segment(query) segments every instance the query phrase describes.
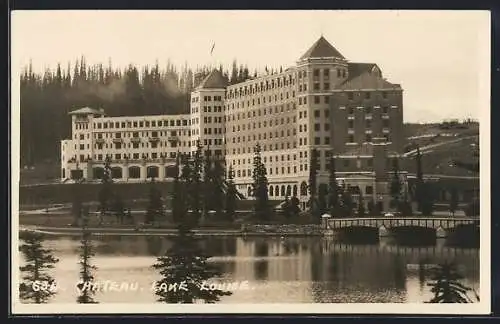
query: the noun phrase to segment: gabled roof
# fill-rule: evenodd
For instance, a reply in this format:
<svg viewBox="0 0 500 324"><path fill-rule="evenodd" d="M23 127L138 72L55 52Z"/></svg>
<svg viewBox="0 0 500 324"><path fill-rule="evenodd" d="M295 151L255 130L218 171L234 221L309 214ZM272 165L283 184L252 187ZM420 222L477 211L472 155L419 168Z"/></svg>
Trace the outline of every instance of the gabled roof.
<svg viewBox="0 0 500 324"><path fill-rule="evenodd" d="M338 58L345 59L343 55L336 49L322 36L309 48L309 50L299 59L301 60L310 58L314 58L333 57Z"/></svg>
<svg viewBox="0 0 500 324"><path fill-rule="evenodd" d="M104 110L102 109L98 110L93 108L88 107L84 107L70 112L68 113L69 115L80 114L89 114L104 115Z"/></svg>
<svg viewBox="0 0 500 324"><path fill-rule="evenodd" d="M197 88L200 89L217 89L226 88L227 86L227 81L220 71L218 70L213 70L200 84Z"/></svg>

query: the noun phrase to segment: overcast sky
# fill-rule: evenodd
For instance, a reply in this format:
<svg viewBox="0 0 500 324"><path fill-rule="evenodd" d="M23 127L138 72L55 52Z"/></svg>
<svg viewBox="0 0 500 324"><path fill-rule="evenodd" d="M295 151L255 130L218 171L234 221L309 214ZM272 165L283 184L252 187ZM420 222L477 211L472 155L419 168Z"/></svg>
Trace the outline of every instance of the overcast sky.
<svg viewBox="0 0 500 324"><path fill-rule="evenodd" d="M351 62L377 63L388 81L402 84L404 91L404 119L408 122L436 121L447 118L480 118L480 101L489 100L490 40L489 13L477 11L418 11L229 11L17 11L12 14L12 66L14 78L31 59L35 69L41 71L47 67L54 68L59 61L65 68L68 61L73 62L84 54L89 64L100 63L107 64L110 57L114 66L154 64L157 59L162 66L169 59L179 66L185 63L192 67L207 64L230 66L233 59L249 66L250 70L292 65L322 34ZM210 56L211 43L215 43L214 53Z"/></svg>

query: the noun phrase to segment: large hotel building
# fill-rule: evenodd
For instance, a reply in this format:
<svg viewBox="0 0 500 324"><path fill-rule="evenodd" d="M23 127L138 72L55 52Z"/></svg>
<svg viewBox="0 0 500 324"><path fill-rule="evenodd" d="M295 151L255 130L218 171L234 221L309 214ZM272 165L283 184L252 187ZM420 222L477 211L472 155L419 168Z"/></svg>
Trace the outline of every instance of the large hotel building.
<svg viewBox="0 0 500 324"><path fill-rule="evenodd" d="M72 112L72 138L61 142L62 178L64 182L78 174L89 181L99 178L107 155L111 157L112 174L116 181L144 181L152 176L161 181L171 179L176 154L194 152L198 140L212 154L224 158L227 166L232 165L238 190L247 197L251 193L253 150L257 143L261 146L263 159L267 172L270 199L282 199L286 196L296 196L303 202L307 201L310 155L314 148L319 154L320 167L317 180L320 186L328 183L328 160L332 151L336 158L337 178L346 185L358 188L365 196L381 202L388 193L387 187L390 157L399 155L403 149L403 91L400 85L391 83L384 78L381 69L374 63L351 63L322 36L300 58L295 65L278 74L263 75L230 86L219 70L214 70L191 92L190 114L123 117L107 117L102 110L83 108Z"/></svg>

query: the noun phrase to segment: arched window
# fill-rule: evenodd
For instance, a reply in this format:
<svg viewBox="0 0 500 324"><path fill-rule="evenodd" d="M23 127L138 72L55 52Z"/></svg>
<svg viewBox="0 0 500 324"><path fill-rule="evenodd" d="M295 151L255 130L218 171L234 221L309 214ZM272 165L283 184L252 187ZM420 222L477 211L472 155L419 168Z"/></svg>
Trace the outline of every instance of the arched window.
<svg viewBox="0 0 500 324"><path fill-rule="evenodd" d="M158 178L159 176L159 167L155 166L150 166L148 167L147 168L147 178Z"/></svg>
<svg viewBox="0 0 500 324"><path fill-rule="evenodd" d="M293 192L292 196L295 197L297 197L298 192L297 185L293 185Z"/></svg>
<svg viewBox="0 0 500 324"><path fill-rule="evenodd" d="M278 197L279 195L279 187L277 184L275 187L275 196Z"/></svg>
<svg viewBox="0 0 500 324"><path fill-rule="evenodd" d="M281 196L285 196L286 194L285 190L285 186L283 184L281 187Z"/></svg>
<svg viewBox="0 0 500 324"><path fill-rule="evenodd" d="M140 177L140 167L136 166L133 166L129 167L129 178L134 179L139 179Z"/></svg>
<svg viewBox="0 0 500 324"><path fill-rule="evenodd" d="M123 177L122 172L122 168L120 167L113 167L111 170L111 177L114 179L121 179Z"/></svg>
<svg viewBox="0 0 500 324"><path fill-rule="evenodd" d="M252 195L252 188L253 187L249 186L248 185L247 192L248 197L251 197Z"/></svg>
<svg viewBox="0 0 500 324"><path fill-rule="evenodd" d="M308 187L306 182L302 182L301 184L300 191L301 196L306 196L307 194Z"/></svg>
<svg viewBox="0 0 500 324"><path fill-rule="evenodd" d="M271 186L273 185L269 186L269 192L270 196L273 196L274 195L273 186Z"/></svg>

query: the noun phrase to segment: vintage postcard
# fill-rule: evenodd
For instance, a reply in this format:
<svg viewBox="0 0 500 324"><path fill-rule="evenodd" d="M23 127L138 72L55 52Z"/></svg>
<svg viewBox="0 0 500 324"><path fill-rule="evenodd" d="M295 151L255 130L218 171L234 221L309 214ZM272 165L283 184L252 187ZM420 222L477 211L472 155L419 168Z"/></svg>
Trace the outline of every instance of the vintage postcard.
<svg viewBox="0 0 500 324"><path fill-rule="evenodd" d="M285 313L486 314L490 312L490 114L490 13L485 11L106 11L15 11L11 12L12 120L12 313L17 314L55 313Z"/></svg>

